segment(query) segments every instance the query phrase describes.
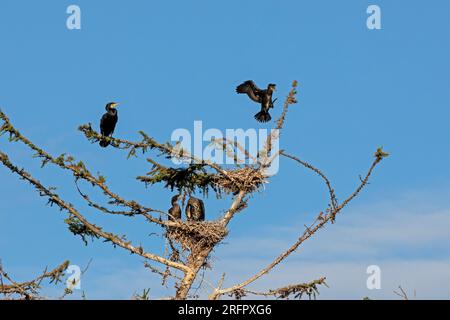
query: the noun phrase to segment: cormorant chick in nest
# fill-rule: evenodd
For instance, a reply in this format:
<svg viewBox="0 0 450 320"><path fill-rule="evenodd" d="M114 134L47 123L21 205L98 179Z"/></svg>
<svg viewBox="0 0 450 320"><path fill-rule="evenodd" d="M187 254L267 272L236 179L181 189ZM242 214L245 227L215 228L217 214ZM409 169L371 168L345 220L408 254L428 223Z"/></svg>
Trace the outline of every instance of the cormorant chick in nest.
<svg viewBox="0 0 450 320"><path fill-rule="evenodd" d="M169 220L173 221L182 219L181 218L181 208L178 203L179 199L180 201L181 195L175 195L177 196L173 196L171 200L172 207L168 210L169 216Z"/></svg>
<svg viewBox="0 0 450 320"><path fill-rule="evenodd" d="M116 108L118 104L119 103L111 102L107 104L105 108L107 112L102 116L100 123L100 129L102 136L107 137L111 137L114 132L116 125L118 121L118 113ZM111 143L105 139L101 139L99 143L101 147L106 147Z"/></svg>
<svg viewBox="0 0 450 320"><path fill-rule="evenodd" d="M240 94L247 94L250 99L256 102L261 104L261 111L254 115L255 119L259 122L267 122L271 120L271 117L269 113L269 109L273 107L276 100L272 100L272 94L276 89L276 85L271 83L267 87L267 89L261 89L257 87L255 83L251 80L248 80L236 87L236 92Z"/></svg>
<svg viewBox="0 0 450 320"><path fill-rule="evenodd" d="M187 221L204 221L205 219L205 209L203 201L194 197L191 196L187 203L186 207L185 212L187 219Z"/></svg>

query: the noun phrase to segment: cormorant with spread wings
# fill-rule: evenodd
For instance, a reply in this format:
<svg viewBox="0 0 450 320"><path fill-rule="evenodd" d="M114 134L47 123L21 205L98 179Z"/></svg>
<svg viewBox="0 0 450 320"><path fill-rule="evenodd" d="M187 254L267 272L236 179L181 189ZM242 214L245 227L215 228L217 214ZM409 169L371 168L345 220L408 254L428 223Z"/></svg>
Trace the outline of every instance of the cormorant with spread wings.
<svg viewBox="0 0 450 320"><path fill-rule="evenodd" d="M271 120L271 117L269 113L269 109L273 107L276 100L272 100L272 95L276 88L276 85L271 83L267 86L267 89L261 89L257 87L255 83L251 80L248 80L236 87L236 92L240 94L247 94L250 99L256 102L261 104L261 111L254 115L255 119L259 122L267 122Z"/></svg>

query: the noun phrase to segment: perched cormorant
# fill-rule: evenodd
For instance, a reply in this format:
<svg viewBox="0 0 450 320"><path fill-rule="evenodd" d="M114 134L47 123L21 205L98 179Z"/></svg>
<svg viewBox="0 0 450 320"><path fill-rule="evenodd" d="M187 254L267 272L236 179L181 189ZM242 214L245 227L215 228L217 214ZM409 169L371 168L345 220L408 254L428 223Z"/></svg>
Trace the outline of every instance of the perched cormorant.
<svg viewBox="0 0 450 320"><path fill-rule="evenodd" d="M203 201L194 197L190 197L190 198L187 203L185 211L186 215L188 221L204 221L205 219L205 210Z"/></svg>
<svg viewBox="0 0 450 320"><path fill-rule="evenodd" d="M272 83L268 85L267 89L261 89L257 87L255 83L252 80L248 80L236 87L236 92L240 94L247 94L250 99L256 102L261 104L261 111L254 115L255 119L259 122L267 122L271 120L271 117L269 113L269 109L272 108L274 103L276 99L272 101L272 95L276 88L276 85Z"/></svg>
<svg viewBox="0 0 450 320"><path fill-rule="evenodd" d="M169 220L173 221L176 220L180 220L181 218L181 208L179 204L178 205L178 200L179 200L181 196L179 195L175 195L177 196L173 196L171 200L172 207L168 210L169 216Z"/></svg>
<svg viewBox="0 0 450 320"><path fill-rule="evenodd" d="M105 108L107 111L102 117L100 123L100 128L101 134L105 137L111 137L114 132L116 125L118 121L118 113L116 108L118 104L119 103L111 102L107 104ZM106 147L108 146L110 142L105 139L101 139L99 143L101 147Z"/></svg>

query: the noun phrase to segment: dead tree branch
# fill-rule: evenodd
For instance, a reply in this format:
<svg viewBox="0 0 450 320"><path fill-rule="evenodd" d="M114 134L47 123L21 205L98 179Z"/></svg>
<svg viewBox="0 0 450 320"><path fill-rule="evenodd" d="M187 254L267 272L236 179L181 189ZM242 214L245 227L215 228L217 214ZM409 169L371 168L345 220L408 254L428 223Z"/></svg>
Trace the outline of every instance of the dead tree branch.
<svg viewBox="0 0 450 320"><path fill-rule="evenodd" d="M24 282L18 282L14 281L11 277L3 268L2 264L0 262L0 294L2 294L8 299L13 297L16 295L20 297L20 299L30 300L41 299L39 295L39 290L41 287L41 282L46 279L51 280L48 282L56 284L61 281L61 279L64 275L64 273L69 265L69 261L66 261L51 271L45 271L39 276L33 280ZM10 284L5 284L3 278Z"/></svg>
<svg viewBox="0 0 450 320"><path fill-rule="evenodd" d="M294 299L300 299L306 295L311 300L316 298L319 293L318 286L321 285L327 286L326 281L325 283L326 278L322 276L322 278L305 283L290 285L283 287L275 289L270 290L266 292L261 292L243 289L238 289L229 293L229 296L239 300L248 295L255 295L269 297L274 297L278 299L288 299L291 297Z"/></svg>
<svg viewBox="0 0 450 320"><path fill-rule="evenodd" d="M330 200L330 205L333 210L335 210L338 205L337 200L335 193L334 188L333 189L329 180L323 172L310 164L304 161L297 157L290 155L283 151L280 151L280 155L291 159L299 163L303 166L313 171L319 175L322 178L328 189Z"/></svg>

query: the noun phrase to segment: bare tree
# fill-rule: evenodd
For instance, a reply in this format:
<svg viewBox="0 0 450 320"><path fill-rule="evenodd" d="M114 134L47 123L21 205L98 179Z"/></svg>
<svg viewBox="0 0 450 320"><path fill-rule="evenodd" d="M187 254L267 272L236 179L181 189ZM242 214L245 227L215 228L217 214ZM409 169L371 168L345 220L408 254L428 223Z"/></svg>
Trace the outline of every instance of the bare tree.
<svg viewBox="0 0 450 320"><path fill-rule="evenodd" d="M32 185L51 205L55 205L67 213L66 223L73 234L81 237L85 242L89 239L101 239L145 259L145 267L162 277L164 284L170 278L174 285L174 299L182 299L193 298L193 283L197 278L201 285L208 285L212 288L208 299L217 299L224 295L232 296L239 299L247 295L259 295L283 298L300 298L304 295L315 297L319 285L325 285L325 277L306 283L285 285L285 287L261 292L254 291L249 288L251 284L268 273L295 251L308 239L329 223L334 223L336 217L360 192L366 186L375 167L388 155L379 147L375 153L372 164L354 192L339 203L331 183L322 171L305 161L282 150L273 152L272 145L282 132L289 106L296 103L297 81L293 81L291 90L284 103L282 114L276 122L275 129L269 134L262 150L255 156L238 143L225 139L212 141L218 148L235 157L238 151L244 154L246 159L254 160L251 164L236 162L231 168L203 159L199 159L176 144L158 142L141 130L141 141L132 141L116 138L106 138L94 130L90 124L80 126L79 130L94 144L105 138L113 147L127 152L128 157L133 157L139 152L154 155L147 159L152 166L152 170L146 175L136 178L147 185L162 183L171 190L175 189L184 197L200 191L205 194L213 191L218 199L231 198L232 203L219 218L213 221L184 221L168 218L168 213L164 210L156 209L131 199L126 199L111 189L103 176L94 174L82 161L76 161L72 156L65 154L54 156L37 146L15 128L5 114L0 111L1 124L0 134L8 134L10 142L20 142L32 150L35 158L42 160L42 166L52 165L71 174L74 178L76 189L89 206L105 214L129 217L140 216L150 224L160 228L168 244L168 249L162 254L157 254L129 241L126 236L121 236L105 230L87 219L84 213L58 195L54 189L43 185L40 181L27 171L14 165L8 155L0 150L0 162L15 175ZM329 196L329 203L310 225L306 226L299 236L298 240L272 261L246 280L229 287L223 288L225 274L214 285L199 276L202 269L211 268L210 256L215 247L227 237L229 222L249 205L250 195L259 191L270 178L266 170L277 157L284 157L293 161L317 174L326 185ZM85 181L101 191L107 200L107 206L94 201L81 189L79 181ZM156 161L154 157L159 155L184 161L184 165L164 165L162 160ZM0 293L11 287L1 284ZM144 296L148 298L148 292L144 292ZM15 288L23 287L12 284Z"/></svg>

